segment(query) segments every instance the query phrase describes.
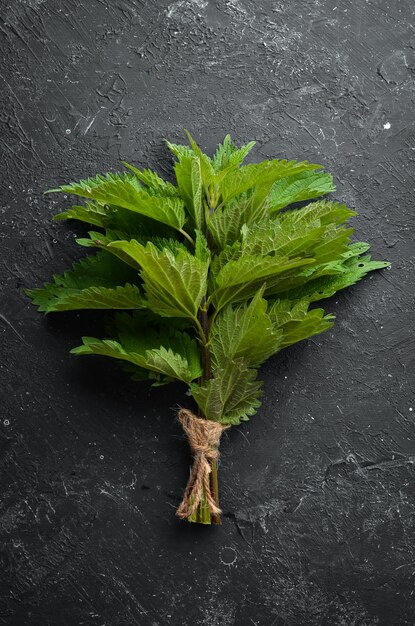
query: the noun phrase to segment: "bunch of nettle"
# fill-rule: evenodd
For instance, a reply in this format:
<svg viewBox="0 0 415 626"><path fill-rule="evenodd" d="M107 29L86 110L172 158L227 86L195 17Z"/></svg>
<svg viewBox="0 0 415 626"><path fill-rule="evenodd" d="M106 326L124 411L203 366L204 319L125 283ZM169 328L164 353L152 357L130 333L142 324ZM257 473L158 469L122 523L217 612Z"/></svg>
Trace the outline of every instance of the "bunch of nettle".
<svg viewBox="0 0 415 626"><path fill-rule="evenodd" d="M224 430L252 417L260 406L261 382L257 378L259 365L282 349L332 327L334 317L311 305L360 280L367 272L389 265L385 262L371 261L366 243L349 242L354 229L343 225L356 214L341 203L323 200L304 203L334 190L332 177L315 164L277 159L251 164L241 165L255 142L237 148L228 134L212 158L205 155L189 134L190 146L166 143L176 159L174 166L176 184L164 181L156 172L124 163L128 171L97 176L51 190L82 196L86 201L55 216L55 220L74 219L94 225L95 229L76 243L99 251L74 264L73 268L41 288L26 291L43 313L81 309L112 309L120 311L113 314L106 338L83 337L83 344L71 351L77 355L102 355L121 360L134 381L151 380L155 386L178 380L187 384L195 405L191 410L182 408L177 415L188 437L195 461L177 515L186 520L208 524L220 522L217 469L219 439ZM302 202L286 211L290 204Z"/></svg>

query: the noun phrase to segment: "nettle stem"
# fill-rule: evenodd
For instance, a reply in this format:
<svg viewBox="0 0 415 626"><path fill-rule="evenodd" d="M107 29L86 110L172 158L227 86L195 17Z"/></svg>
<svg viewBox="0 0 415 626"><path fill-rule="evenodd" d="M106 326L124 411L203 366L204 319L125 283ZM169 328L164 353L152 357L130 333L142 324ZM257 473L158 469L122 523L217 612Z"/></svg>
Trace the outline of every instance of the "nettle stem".
<svg viewBox="0 0 415 626"><path fill-rule="evenodd" d="M202 306L199 312L199 320L202 333L201 341L202 347L202 375L200 379L200 384L202 384L211 378L212 374L211 367L211 356L209 344L209 333L210 329L209 320L208 314L206 308L206 298L203 298Z"/></svg>
<svg viewBox="0 0 415 626"><path fill-rule="evenodd" d="M212 377L211 355L209 344L209 338L210 324L206 304L206 298L204 298L199 311L198 320L200 325L201 345L202 374L199 380L199 384L202 384ZM219 514L210 513L211 512L203 490L201 502L193 514L188 519L192 522L221 525L221 519ZM216 504L219 508L218 466L217 459L210 460L211 467L210 478L210 490ZM198 417L205 418L199 407Z"/></svg>
<svg viewBox="0 0 415 626"><path fill-rule="evenodd" d="M212 372L211 355L209 343L210 322L208 312L208 304L205 296L201 303L198 316L198 329L200 337L201 349L202 374L199 380L199 385L207 381L212 377ZM207 524L221 524L221 519L220 514L211 513L203 488L203 493L201 501L195 512L189 517L189 521ZM219 507L218 465L217 459L212 459L210 462L211 467L210 478L210 490L218 509ZM205 195L206 199L204 203L205 215L206 223L214 211L219 199L219 193L218 189L213 190L205 189ZM206 226L205 234L209 247L212 245L211 234ZM198 413L199 417L204 418L203 412L199 408Z"/></svg>
<svg viewBox="0 0 415 626"><path fill-rule="evenodd" d="M210 486L212 494L216 504L219 508L219 496L218 473L218 465L217 458L211 462ZM211 524L221 525L221 519L220 514L211 514Z"/></svg>

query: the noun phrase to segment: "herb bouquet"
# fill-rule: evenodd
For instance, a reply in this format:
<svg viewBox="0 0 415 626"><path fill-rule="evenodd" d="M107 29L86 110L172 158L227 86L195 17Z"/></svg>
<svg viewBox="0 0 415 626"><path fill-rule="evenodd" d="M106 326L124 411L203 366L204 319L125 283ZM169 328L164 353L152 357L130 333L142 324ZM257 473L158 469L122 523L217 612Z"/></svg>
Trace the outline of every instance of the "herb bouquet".
<svg viewBox="0 0 415 626"><path fill-rule="evenodd" d="M91 224L97 228L76 243L99 251L74 264L73 268L40 289L26 290L40 310L45 313L81 309L118 309L110 321L107 338L83 337L83 344L70 352L77 355L102 355L121 360L134 381L150 379L156 387L175 380L186 382L197 409L182 408L178 414L194 455L194 464L177 515L186 520L207 524L220 523L217 464L219 440L224 430L250 418L260 406L261 383L257 378L258 368L266 359L288 346L326 330L333 325L333 316L309 306L360 280L368 272L389 265L385 262L371 261L366 243L350 243L353 229L343 225L356 213L337 202L319 200L284 211L287 205L320 197L334 190L332 177L318 165L304 161L270 160L255 164L241 165L256 142L237 148L228 134L212 158L207 157L189 135L190 147L166 142L176 159L174 166L176 184L171 184L149 169L140 170L125 162L126 172L108 174L51 189L85 198L84 205L77 205L55 216L55 220L74 219Z"/></svg>

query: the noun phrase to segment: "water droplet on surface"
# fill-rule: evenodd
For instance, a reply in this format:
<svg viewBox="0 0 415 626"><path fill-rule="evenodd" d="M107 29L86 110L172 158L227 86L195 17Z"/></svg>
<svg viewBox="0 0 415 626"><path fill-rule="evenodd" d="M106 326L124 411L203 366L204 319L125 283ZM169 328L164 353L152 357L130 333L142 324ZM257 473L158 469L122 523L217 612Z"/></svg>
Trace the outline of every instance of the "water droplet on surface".
<svg viewBox="0 0 415 626"><path fill-rule="evenodd" d="M235 549L233 547L229 546L225 546L221 549L220 554L220 559L223 565L227 565L230 566L234 564L236 562L237 558L237 553Z"/></svg>

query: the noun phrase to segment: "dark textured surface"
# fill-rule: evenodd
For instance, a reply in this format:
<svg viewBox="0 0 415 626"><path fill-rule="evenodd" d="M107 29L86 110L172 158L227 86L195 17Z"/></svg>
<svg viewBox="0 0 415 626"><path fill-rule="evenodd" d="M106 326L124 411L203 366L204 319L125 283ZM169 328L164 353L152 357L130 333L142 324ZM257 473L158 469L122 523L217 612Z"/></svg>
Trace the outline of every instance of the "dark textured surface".
<svg viewBox="0 0 415 626"><path fill-rule="evenodd" d="M412 0L247 1L243 0L148 2L137 0L1 0L2 101L1 286L0 326L2 415L0 425L0 624L19 626L131 625L384 626L415 624L415 448L413 300L414 280L413 218L415 43ZM257 139L256 161L273 155L323 163L336 176L337 198L360 210L355 222L359 238L372 242L374 257L392 260L392 268L369 278L326 304L338 317L333 330L278 355L263 368L266 392L262 409L249 424L233 429L223 440L220 473L224 523L219 529L180 524L173 516L188 474L189 454L171 408L187 399L175 385L155 391L128 381L112 362L97 359L85 362L67 354L83 334L96 334L96 315L63 314L43 319L23 296L22 287L39 284L80 256L70 226L51 223L50 216L65 205L65 200L41 196L44 188L117 167L120 159L160 167L166 175L170 166L161 138L183 139L182 128L186 126L209 152L228 130L238 141Z"/></svg>

